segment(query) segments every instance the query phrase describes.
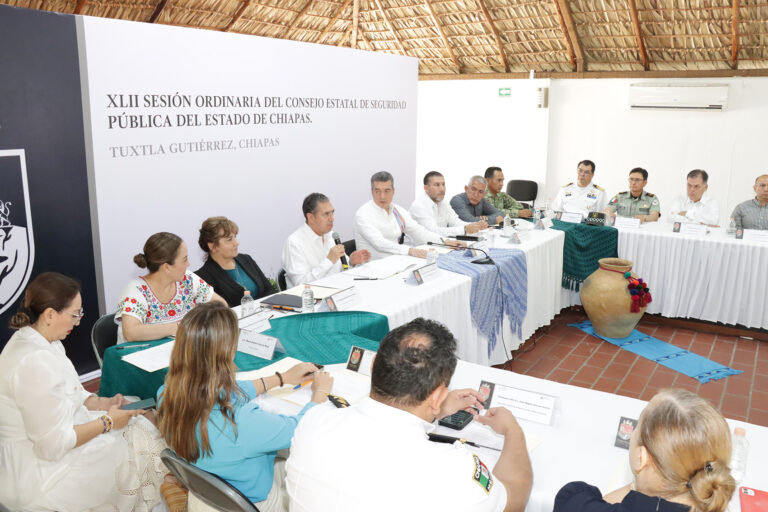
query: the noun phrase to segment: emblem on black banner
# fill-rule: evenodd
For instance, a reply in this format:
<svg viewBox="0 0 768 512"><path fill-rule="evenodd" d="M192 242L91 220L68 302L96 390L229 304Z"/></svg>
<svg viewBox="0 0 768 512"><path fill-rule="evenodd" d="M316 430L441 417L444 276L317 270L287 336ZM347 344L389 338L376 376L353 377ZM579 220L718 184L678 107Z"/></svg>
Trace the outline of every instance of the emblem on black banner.
<svg viewBox="0 0 768 512"><path fill-rule="evenodd" d="M24 150L2 150L0 154L0 315L12 305L24 289L29 279L34 259L34 246Z"/></svg>

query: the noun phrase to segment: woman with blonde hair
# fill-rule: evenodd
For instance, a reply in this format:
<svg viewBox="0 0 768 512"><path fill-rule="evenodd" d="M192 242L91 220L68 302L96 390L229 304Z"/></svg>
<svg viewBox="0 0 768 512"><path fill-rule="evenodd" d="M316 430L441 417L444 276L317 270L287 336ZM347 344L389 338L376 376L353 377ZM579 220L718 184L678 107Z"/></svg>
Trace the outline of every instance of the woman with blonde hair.
<svg viewBox="0 0 768 512"><path fill-rule="evenodd" d="M21 309L11 318L10 327L17 330L0 354L0 501L12 510L53 510L65 512L86 510L147 511L160 501L159 489L166 471L159 456L165 445L157 429L137 411L121 410L126 400L120 395L110 398L94 396L84 389L61 341L79 324L83 314L79 283L59 273L48 272L39 275L27 287Z"/></svg>
<svg viewBox="0 0 768 512"><path fill-rule="evenodd" d="M122 291L114 321L120 326L118 330L118 342L153 340L175 335L178 324L184 316L197 305L212 300L224 301L204 279L187 270L189 265L187 244L174 233L160 232L151 235L144 245L143 252L135 255L133 261L138 267L148 269L149 273L129 282Z"/></svg>
<svg viewBox="0 0 768 512"><path fill-rule="evenodd" d="M722 512L726 510L736 486L728 465L731 457L731 437L729 427L722 415L706 400L688 391L680 389L667 389L654 396L643 411L630 441L629 455L634 481L626 486L610 493L603 498L597 488L581 482L572 482L563 487L556 496L554 511L585 512L601 512L618 511Z"/></svg>
<svg viewBox="0 0 768 512"><path fill-rule="evenodd" d="M201 468L223 478L239 490L263 512L286 509L287 500L284 488L285 459L276 459L278 450L289 448L294 431L300 419L312 406L325 401L334 381L327 372L320 372L312 363L300 363L285 372L252 381L236 381L234 359L237 348L238 326L236 315L222 303L209 303L197 307L184 317L179 327L165 384L158 392L160 429L169 446L181 457ZM312 400L295 416L276 415L265 411L250 400L274 387L300 384L312 378Z"/></svg>

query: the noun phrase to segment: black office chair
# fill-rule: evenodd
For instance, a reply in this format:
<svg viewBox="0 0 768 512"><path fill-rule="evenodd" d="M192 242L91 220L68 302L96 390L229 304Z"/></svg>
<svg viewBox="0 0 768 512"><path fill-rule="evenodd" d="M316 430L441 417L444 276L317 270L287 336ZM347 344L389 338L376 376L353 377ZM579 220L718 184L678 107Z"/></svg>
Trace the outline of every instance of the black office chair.
<svg viewBox="0 0 768 512"><path fill-rule="evenodd" d="M279 290L280 291L285 291L287 288L286 276L286 272L284 269L280 269L277 279Z"/></svg>
<svg viewBox="0 0 768 512"><path fill-rule="evenodd" d="M99 318L95 323L92 329L91 338L93 349L100 367L101 368L103 364L103 358L105 350L109 347L117 344L117 337L118 327L115 323L115 313L106 315Z"/></svg>
<svg viewBox="0 0 768 512"><path fill-rule="evenodd" d="M345 252L347 255L351 255L352 253L356 251L356 243L354 239L350 239L350 240L343 242L344 248L345 248Z"/></svg>
<svg viewBox="0 0 768 512"><path fill-rule="evenodd" d="M538 186L537 182L528 180L510 180L508 183L506 192L516 200L522 202L530 201L530 205L524 205L531 209L538 194Z"/></svg>
<svg viewBox="0 0 768 512"><path fill-rule="evenodd" d="M188 489L190 494L206 505L218 511L225 512L259 512L258 508L237 489L220 477L196 467L178 456L170 449L166 448L161 454L162 461L184 487Z"/></svg>

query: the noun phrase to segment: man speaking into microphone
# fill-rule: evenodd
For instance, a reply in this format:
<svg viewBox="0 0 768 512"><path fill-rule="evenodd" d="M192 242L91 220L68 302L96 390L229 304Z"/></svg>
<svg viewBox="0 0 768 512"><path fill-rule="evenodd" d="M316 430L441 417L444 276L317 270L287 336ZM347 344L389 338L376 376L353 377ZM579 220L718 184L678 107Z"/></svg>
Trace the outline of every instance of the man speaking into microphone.
<svg viewBox="0 0 768 512"><path fill-rule="evenodd" d="M334 220L334 208L328 197L320 193L312 193L303 200L302 209L306 222L289 236L284 245L281 258L282 266L286 273L286 282L289 287L311 282L331 274L342 271L345 267L366 262L371 258L369 251L361 250L353 252L348 259L338 234L332 232Z"/></svg>

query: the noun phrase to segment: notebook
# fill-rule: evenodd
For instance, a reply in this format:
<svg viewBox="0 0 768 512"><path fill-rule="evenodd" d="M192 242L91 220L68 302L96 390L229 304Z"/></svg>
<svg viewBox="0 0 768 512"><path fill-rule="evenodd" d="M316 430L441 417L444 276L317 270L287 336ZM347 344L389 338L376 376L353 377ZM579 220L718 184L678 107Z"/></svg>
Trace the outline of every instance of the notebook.
<svg viewBox="0 0 768 512"><path fill-rule="evenodd" d="M295 308L300 309L302 306L302 297L298 296L281 293L266 298L261 300L261 304L281 306Z"/></svg>

